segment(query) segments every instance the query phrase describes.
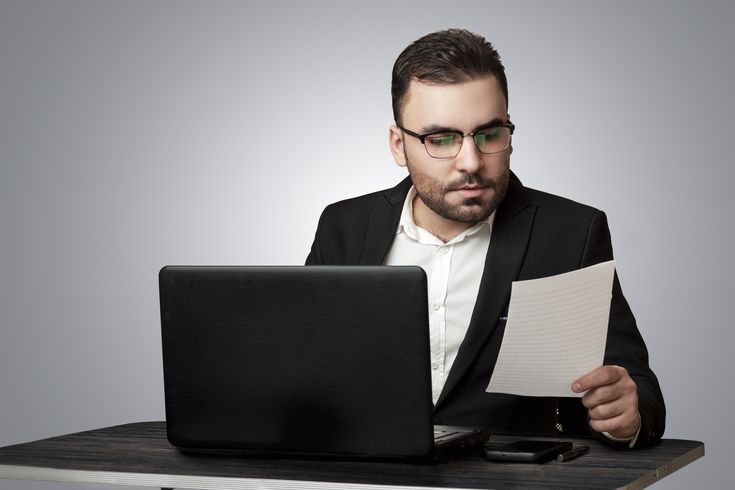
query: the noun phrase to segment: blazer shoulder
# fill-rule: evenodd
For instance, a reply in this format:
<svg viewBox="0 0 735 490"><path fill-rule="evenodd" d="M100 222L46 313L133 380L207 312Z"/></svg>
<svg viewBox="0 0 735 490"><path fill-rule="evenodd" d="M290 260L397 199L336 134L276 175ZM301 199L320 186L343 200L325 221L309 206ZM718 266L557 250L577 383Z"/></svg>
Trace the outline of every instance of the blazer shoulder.
<svg viewBox="0 0 735 490"><path fill-rule="evenodd" d="M362 261L380 261L380 252L384 246L389 246L406 195L410 186L410 181L405 180L396 187L343 200L328 205L321 214L311 251L306 264L347 264ZM364 256L365 249L369 255Z"/></svg>
<svg viewBox="0 0 735 490"><path fill-rule="evenodd" d="M563 197L534 189L524 188L525 197L535 209L535 213L526 258L526 266L523 279L530 279L563 273L612 258L612 250L610 236L605 213L594 207Z"/></svg>
<svg viewBox="0 0 735 490"><path fill-rule="evenodd" d="M325 207L324 211L330 213L348 213L369 211L377 200L383 198L385 193L389 191L389 189L385 189L358 196L345 199L331 203Z"/></svg>
<svg viewBox="0 0 735 490"><path fill-rule="evenodd" d="M322 214L322 220L328 220L348 225L353 224L366 223L367 219L377 203L384 200L387 204L403 206L402 205L412 182L407 178L394 187L381 190L335 202L326 206Z"/></svg>
<svg viewBox="0 0 735 490"><path fill-rule="evenodd" d="M532 188L524 187L524 191L528 200L537 206L538 212L545 216L552 216L560 219L564 219L574 221L588 221L594 216L603 213L601 210L592 206L575 201L571 199Z"/></svg>

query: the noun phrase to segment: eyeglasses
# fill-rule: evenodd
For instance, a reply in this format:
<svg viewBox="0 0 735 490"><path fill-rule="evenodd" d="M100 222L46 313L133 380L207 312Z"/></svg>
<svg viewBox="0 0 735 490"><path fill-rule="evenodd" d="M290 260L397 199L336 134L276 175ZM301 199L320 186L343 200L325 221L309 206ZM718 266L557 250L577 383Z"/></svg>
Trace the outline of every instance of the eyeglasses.
<svg viewBox="0 0 735 490"><path fill-rule="evenodd" d="M479 128L472 132L467 133L446 130L433 132L421 135L397 125L405 133L420 140L429 155L434 158L443 159L456 157L461 149L465 136L471 136L480 152L484 154L492 154L501 152L507 149L510 144L515 125L510 123L500 124L494 123L488 126Z"/></svg>

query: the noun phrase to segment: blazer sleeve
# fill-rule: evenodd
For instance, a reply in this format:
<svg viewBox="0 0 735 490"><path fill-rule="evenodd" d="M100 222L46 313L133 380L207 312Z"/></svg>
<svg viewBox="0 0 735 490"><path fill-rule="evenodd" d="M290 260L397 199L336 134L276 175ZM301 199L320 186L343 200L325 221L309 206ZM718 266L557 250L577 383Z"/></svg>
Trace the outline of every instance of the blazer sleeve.
<svg viewBox="0 0 735 490"><path fill-rule="evenodd" d="M665 427L666 410L658 379L649 366L648 350L638 328L633 314L623 294L618 276L616 271L614 278L604 365L618 365L626 368L637 386L641 427L634 447L643 447L652 445L662 437ZM599 210L591 219L581 265L584 267L613 259L612 244L606 216ZM612 442L600 434L601 441Z"/></svg>
<svg viewBox="0 0 735 490"><path fill-rule="evenodd" d="M305 265L318 265L323 264L323 261L321 255L320 237L321 237L323 230L323 223L326 210L321 214L315 235L314 240L312 244L311 249L305 261Z"/></svg>
<svg viewBox="0 0 735 490"><path fill-rule="evenodd" d="M311 249L305 261L305 265L352 265L357 263L364 227L364 218L358 213L353 212L355 206L350 207L343 202L328 205L321 214Z"/></svg>

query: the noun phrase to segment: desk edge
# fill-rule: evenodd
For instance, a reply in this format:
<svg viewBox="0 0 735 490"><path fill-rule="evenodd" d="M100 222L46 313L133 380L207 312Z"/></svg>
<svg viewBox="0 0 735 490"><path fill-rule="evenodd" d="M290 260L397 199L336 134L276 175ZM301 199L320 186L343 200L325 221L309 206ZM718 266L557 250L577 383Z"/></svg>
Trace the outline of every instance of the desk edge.
<svg viewBox="0 0 735 490"><path fill-rule="evenodd" d="M670 462L665 464L660 467L650 471L640 478L623 487L621 487L617 490L639 490L647 487L704 456L705 452L704 447L704 443L700 443L700 445L681 455Z"/></svg>
<svg viewBox="0 0 735 490"><path fill-rule="evenodd" d="M0 465L0 479L34 480L79 483L98 483L114 485L141 486L145 487L214 490L340 490L356 489L361 490L447 490L439 487L394 486L370 484L293 480L285 480L254 478L237 478L173 475L150 473L117 472L59 469L43 467L11 465ZM455 490L473 490L459 488Z"/></svg>

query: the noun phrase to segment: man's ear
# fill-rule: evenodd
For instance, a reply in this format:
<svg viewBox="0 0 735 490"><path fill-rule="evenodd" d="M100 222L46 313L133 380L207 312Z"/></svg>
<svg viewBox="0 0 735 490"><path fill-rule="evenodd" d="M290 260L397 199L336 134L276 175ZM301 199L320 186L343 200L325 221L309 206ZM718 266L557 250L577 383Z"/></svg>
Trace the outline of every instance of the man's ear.
<svg viewBox="0 0 735 490"><path fill-rule="evenodd" d="M399 167L406 167L406 160L404 150L404 144L402 131L395 124L390 126L389 131L389 146L395 162Z"/></svg>
<svg viewBox="0 0 735 490"><path fill-rule="evenodd" d="M509 153L507 154L511 155L513 152L512 139L509 148ZM512 123L511 117L510 114L506 114L506 120L511 123Z"/></svg>

